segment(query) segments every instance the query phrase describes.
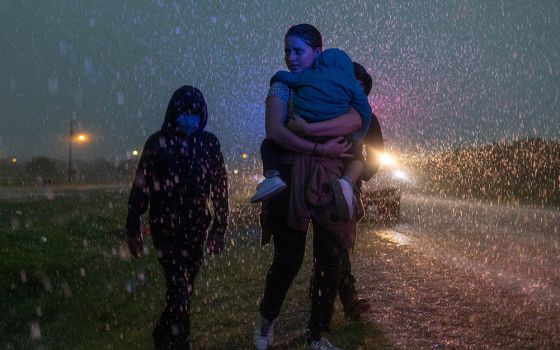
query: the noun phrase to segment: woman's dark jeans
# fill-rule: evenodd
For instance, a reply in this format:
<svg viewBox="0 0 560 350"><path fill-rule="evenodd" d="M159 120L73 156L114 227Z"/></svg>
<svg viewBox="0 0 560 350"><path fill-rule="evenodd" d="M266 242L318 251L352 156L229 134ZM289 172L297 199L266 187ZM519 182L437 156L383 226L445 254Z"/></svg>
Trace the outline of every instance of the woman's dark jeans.
<svg viewBox="0 0 560 350"><path fill-rule="evenodd" d="M272 264L267 274L265 290L260 306L261 316L270 321L277 318L286 295L303 262L306 240L306 232L292 229L286 226L287 219L291 166L282 165L280 169L281 176L288 185L288 190L283 191L272 197L269 202L271 226L277 228L273 234L274 248L274 255ZM336 296L340 270L341 255L344 248L338 242L335 237L315 222L312 222L314 230L313 241L313 280L311 294L311 313L308 325L309 336L313 340L319 339L322 331L328 328L332 316L334 300Z"/></svg>

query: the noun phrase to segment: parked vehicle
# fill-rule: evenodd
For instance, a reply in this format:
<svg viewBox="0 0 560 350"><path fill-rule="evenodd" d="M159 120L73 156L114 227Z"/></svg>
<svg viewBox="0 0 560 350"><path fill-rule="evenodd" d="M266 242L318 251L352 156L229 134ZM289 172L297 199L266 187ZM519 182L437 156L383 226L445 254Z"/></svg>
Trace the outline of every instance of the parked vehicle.
<svg viewBox="0 0 560 350"><path fill-rule="evenodd" d="M375 176L369 181L362 186L362 199L366 213L366 217L385 224L394 225L398 222L400 214L401 188L403 184L410 181L410 178L406 171L402 168L394 157L388 153L384 153L380 155L381 163L381 167Z"/></svg>

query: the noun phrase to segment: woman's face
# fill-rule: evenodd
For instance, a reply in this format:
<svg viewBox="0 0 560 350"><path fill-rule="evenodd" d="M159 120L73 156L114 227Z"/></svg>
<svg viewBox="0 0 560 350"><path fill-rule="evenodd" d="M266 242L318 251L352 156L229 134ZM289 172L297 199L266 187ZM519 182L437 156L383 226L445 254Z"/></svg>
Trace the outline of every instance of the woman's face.
<svg viewBox="0 0 560 350"><path fill-rule="evenodd" d="M301 72L311 67L316 59L321 53L321 48L316 48L314 49L303 40L296 36L289 36L285 38L285 45L284 49L285 55L285 61L286 65L291 72Z"/></svg>

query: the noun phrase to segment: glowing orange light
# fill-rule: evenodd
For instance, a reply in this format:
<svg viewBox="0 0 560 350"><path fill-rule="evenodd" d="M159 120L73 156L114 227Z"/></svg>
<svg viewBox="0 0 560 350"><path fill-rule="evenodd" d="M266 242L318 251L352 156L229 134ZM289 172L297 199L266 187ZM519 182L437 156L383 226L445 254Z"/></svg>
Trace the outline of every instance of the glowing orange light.
<svg viewBox="0 0 560 350"><path fill-rule="evenodd" d="M17 158L12 158L11 161L13 163L17 163Z"/></svg>
<svg viewBox="0 0 560 350"><path fill-rule="evenodd" d="M78 133L74 138L75 141L79 143L84 143L88 141L89 141L90 138L88 134L82 133Z"/></svg>

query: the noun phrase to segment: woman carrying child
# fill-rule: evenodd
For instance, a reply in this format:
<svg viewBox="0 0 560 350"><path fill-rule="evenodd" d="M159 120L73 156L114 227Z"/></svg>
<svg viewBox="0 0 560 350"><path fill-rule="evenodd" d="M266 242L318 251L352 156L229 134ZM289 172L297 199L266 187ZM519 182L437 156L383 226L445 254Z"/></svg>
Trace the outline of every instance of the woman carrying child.
<svg viewBox="0 0 560 350"><path fill-rule="evenodd" d="M346 153L352 146L342 135L350 136L362 126L361 113L352 107L348 108L348 112L317 124L327 138L308 140L297 136L286 127L289 112L293 111L292 90L287 84L276 81L271 84L266 103L266 131L268 141L263 142L263 151L277 152L278 157L262 157L277 164L264 164L264 168L274 170L287 189L271 196L263 207L263 232L271 232L274 243L274 258L267 275L264 295L260 304L260 314L254 334L254 342L257 349L268 349L272 344L273 333L281 307L287 292L303 261L308 224L312 222L314 230L313 239L313 283L311 293L311 312L307 332L307 344L313 349L338 349L322 336L329 326L338 285L341 257L344 251L353 246L356 227L356 213L346 219L341 217L337 211L332 190L343 176L346 168L345 159L353 157ZM291 73L300 73L312 68L322 52L322 36L314 26L301 24L290 28L285 36L285 61ZM280 145L281 150L275 149L275 145Z"/></svg>

